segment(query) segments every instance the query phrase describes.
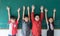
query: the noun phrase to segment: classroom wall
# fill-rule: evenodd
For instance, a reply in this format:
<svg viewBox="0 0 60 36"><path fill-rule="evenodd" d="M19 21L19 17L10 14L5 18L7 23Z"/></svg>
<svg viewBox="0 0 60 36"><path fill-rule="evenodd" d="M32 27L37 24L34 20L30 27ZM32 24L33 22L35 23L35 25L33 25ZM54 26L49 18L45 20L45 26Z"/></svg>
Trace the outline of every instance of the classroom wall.
<svg viewBox="0 0 60 36"><path fill-rule="evenodd" d="M22 24L21 25L22 16L23 8L22 10L23 6L27 6L25 7L29 6L30 8L30 13L31 11L31 6L34 5L35 5L36 9L35 7L35 15L36 13L39 14L40 12L40 6L43 5L45 9L46 7L48 10L48 17L51 17L53 13L54 12L52 12L55 7L57 11L56 12L56 19L54 23L55 29L60 29L60 15L59 17L60 13L60 0L0 0L0 29L8 29L9 25L8 24L8 16L6 8L8 5L11 9L11 15L13 15L17 17L17 9L20 8L21 8L21 12L20 13L21 16L18 27L19 28L23 27L21 26ZM42 28L45 29L46 29L46 26L45 17L42 23ZM26 15L27 13L27 8L26 10Z"/></svg>
<svg viewBox="0 0 60 36"><path fill-rule="evenodd" d="M57 11L56 12L56 20L54 21L55 25L54 23L55 27L55 34L53 35L58 36L60 36L60 15L59 17L60 13L60 0L0 0L0 35L3 36L8 36L8 26L9 28L8 21L8 16L6 8L7 6L11 7L11 15L13 15L17 17L17 9L20 8L21 8L20 16L21 14L21 16L18 27L19 28L17 36L22 36L21 31L22 30L20 30L22 26L21 27L22 23L21 25L22 15L23 8L22 10L23 6L27 6L25 7L29 6L30 8L30 13L31 11L31 6L34 5L35 5L36 9L35 7L35 15L36 13L39 14L40 12L40 6L42 5L46 8L48 9L48 17L51 17L53 13L52 11L55 7ZM46 36L46 26L45 17L42 23L42 36ZM27 8L26 10L26 15L27 13Z"/></svg>

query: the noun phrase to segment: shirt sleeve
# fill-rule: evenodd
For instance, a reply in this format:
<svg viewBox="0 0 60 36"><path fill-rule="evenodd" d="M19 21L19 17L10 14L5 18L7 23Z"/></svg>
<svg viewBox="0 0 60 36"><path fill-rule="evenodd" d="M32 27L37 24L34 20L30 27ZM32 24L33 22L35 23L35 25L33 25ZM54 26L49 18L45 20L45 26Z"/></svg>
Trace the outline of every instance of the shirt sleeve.
<svg viewBox="0 0 60 36"><path fill-rule="evenodd" d="M44 17L44 13L41 12L40 15L40 20L42 21Z"/></svg>
<svg viewBox="0 0 60 36"><path fill-rule="evenodd" d="M9 19L8 23L10 24L11 22Z"/></svg>
<svg viewBox="0 0 60 36"><path fill-rule="evenodd" d="M31 20L34 21L34 12L32 12L31 15Z"/></svg>
<svg viewBox="0 0 60 36"><path fill-rule="evenodd" d="M18 20L17 19L15 23L18 24Z"/></svg>

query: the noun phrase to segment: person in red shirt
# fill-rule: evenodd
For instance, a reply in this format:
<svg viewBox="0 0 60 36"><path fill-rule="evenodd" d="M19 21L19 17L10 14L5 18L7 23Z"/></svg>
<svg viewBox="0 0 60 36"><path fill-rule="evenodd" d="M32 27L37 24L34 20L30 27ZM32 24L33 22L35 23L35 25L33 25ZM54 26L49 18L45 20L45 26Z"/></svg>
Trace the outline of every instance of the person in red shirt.
<svg viewBox="0 0 60 36"><path fill-rule="evenodd" d="M33 4L32 6L32 10L31 14L32 26L32 36L41 36L41 29L42 21L44 17L43 8L43 7L42 5L40 9L42 10L41 11L40 15L35 15L34 17L34 10L35 8Z"/></svg>
<svg viewBox="0 0 60 36"><path fill-rule="evenodd" d="M10 7L7 7L8 14L9 20L9 28L8 32L9 30L8 36L16 36L17 32L17 28L19 19L20 18L20 14L19 11L20 13L20 8L16 11L18 11L18 16L17 20L15 16L10 16Z"/></svg>

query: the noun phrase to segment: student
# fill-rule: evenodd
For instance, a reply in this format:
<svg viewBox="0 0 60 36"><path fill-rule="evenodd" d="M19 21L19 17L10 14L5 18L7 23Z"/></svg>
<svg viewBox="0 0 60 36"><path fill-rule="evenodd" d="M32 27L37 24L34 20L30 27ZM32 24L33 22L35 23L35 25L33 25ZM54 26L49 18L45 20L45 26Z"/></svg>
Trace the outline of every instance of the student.
<svg viewBox="0 0 60 36"><path fill-rule="evenodd" d="M20 17L20 12L19 14L20 10L20 7L18 10L18 16L17 20L15 16L10 16L10 7L7 7L8 14L9 20L9 28L8 32L9 30L8 36L16 36L17 32L17 28L19 19Z"/></svg>
<svg viewBox="0 0 60 36"><path fill-rule="evenodd" d="M47 18L47 11L49 10L45 9L45 15L47 26L47 36L54 36L54 25L55 15L56 9L53 10L54 14L53 12L53 17Z"/></svg>
<svg viewBox="0 0 60 36"><path fill-rule="evenodd" d="M22 36L30 36L30 16L29 11L29 7L27 7L28 13L28 15L25 15L25 6L23 6L23 11L22 22Z"/></svg>
<svg viewBox="0 0 60 36"><path fill-rule="evenodd" d="M43 8L43 7L42 5L40 9L42 10L41 11L40 15L35 15L34 17L34 10L35 8L33 4L32 6L32 10L31 14L32 26L32 36L41 36L41 29L42 21L44 17Z"/></svg>

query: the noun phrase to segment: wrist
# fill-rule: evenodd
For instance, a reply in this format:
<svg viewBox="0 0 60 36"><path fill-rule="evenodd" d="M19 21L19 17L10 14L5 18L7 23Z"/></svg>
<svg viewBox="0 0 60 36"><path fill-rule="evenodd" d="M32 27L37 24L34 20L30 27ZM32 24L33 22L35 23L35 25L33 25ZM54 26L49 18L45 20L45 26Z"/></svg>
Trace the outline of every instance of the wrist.
<svg viewBox="0 0 60 36"><path fill-rule="evenodd" d="M33 8L32 11L33 12L34 12Z"/></svg>
<svg viewBox="0 0 60 36"><path fill-rule="evenodd" d="M43 10L40 11L43 13Z"/></svg>

